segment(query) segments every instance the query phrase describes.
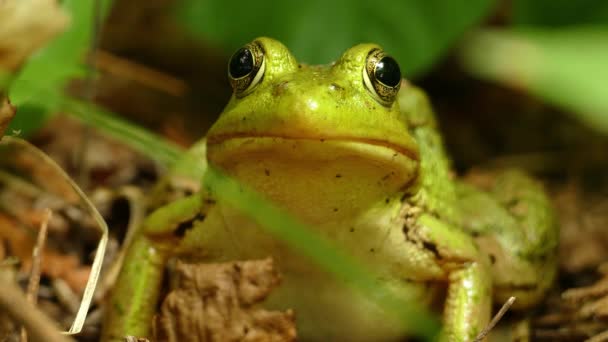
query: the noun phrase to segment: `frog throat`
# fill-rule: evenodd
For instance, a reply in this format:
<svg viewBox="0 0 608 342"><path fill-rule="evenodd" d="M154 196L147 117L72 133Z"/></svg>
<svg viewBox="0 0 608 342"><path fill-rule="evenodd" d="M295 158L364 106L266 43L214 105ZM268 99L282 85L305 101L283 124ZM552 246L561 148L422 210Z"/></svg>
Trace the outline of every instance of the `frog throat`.
<svg viewBox="0 0 608 342"><path fill-rule="evenodd" d="M376 203L400 194L416 179L418 167L417 154L398 150L389 144L361 139L315 139L260 136L238 136L220 140L217 136L208 141L207 157L209 162L223 170L241 182L259 192L263 196L309 223L315 224L357 216Z"/></svg>

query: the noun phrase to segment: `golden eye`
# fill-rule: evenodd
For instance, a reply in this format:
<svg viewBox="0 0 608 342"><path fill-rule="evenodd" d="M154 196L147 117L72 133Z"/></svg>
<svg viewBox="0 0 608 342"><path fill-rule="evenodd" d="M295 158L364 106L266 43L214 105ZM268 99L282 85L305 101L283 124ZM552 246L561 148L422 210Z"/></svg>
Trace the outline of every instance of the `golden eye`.
<svg viewBox="0 0 608 342"><path fill-rule="evenodd" d="M365 67L363 71L363 78L365 86L378 101L385 105L389 105L393 103L398 93L401 83L401 72L397 61L393 58L385 54L384 50L378 49L373 49L368 54Z"/></svg>
<svg viewBox="0 0 608 342"><path fill-rule="evenodd" d="M228 75L230 83L236 96L240 97L244 96L254 89L257 84L262 80L265 69L265 64L264 51L260 43L255 41L246 45L235 52L230 59L228 66Z"/></svg>

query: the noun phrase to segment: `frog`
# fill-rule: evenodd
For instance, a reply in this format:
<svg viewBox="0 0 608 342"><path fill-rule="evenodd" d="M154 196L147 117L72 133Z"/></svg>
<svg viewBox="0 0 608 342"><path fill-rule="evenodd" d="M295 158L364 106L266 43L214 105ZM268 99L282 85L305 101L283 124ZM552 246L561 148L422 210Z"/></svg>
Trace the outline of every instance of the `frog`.
<svg viewBox="0 0 608 342"><path fill-rule="evenodd" d="M286 46L272 38L260 37L243 46L230 58L227 75L234 94L204 139L205 163L218 169L307 225L316 234L329 241L375 272L374 276L403 299L417 301L437 311L442 321L441 339L448 341L473 341L487 325L494 306L515 295L514 311L537 306L553 283L557 272L558 226L549 197L542 184L518 169L499 170L484 185L465 181L455 176L430 100L424 91L402 77L399 63L377 44L359 44L345 51L339 59L328 65L300 64ZM246 214L216 199L212 191L203 190L155 209L142 224L129 248L107 309L102 341L119 340L125 335L150 336L152 318L158 306L167 263L178 257L205 263L273 258L282 276L282 283L266 300L265 306L295 310L299 341L399 341L410 335L408 328L389 319L378 307L262 228Z"/></svg>

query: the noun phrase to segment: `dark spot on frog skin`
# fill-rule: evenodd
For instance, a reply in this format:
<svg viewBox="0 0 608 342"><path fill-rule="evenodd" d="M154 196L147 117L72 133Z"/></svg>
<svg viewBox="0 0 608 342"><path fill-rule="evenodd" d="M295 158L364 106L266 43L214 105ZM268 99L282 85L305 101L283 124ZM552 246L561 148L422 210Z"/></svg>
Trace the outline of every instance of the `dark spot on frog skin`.
<svg viewBox="0 0 608 342"><path fill-rule="evenodd" d="M340 209L337 208L333 208L333 212L336 212Z"/></svg>
<svg viewBox="0 0 608 342"><path fill-rule="evenodd" d="M374 248L370 248L369 252L370 251L372 253L376 252L375 251L375 249Z"/></svg>
<svg viewBox="0 0 608 342"><path fill-rule="evenodd" d="M302 64L298 64L298 68L301 69L302 68Z"/></svg>
<svg viewBox="0 0 608 342"><path fill-rule="evenodd" d="M241 120L243 121L247 121L245 120L247 119L244 115Z"/></svg>
<svg viewBox="0 0 608 342"><path fill-rule="evenodd" d="M436 245L434 243L426 241L423 241L422 243L423 247L433 253L435 257L439 259L441 258Z"/></svg>
<svg viewBox="0 0 608 342"><path fill-rule="evenodd" d="M528 211L528 207L526 203L520 198L510 200L507 204L507 207L510 213L517 218L522 218L526 216L527 216Z"/></svg>
<svg viewBox="0 0 608 342"><path fill-rule="evenodd" d="M322 143L326 140L324 139L320 139L320 143L321 141Z"/></svg>
<svg viewBox="0 0 608 342"><path fill-rule="evenodd" d="M385 181L390 177L395 174L395 172L391 172L387 174L382 177L381 181Z"/></svg>
<svg viewBox="0 0 608 342"><path fill-rule="evenodd" d="M404 224L402 228L402 230L407 240L407 238L409 231L410 227L406 224Z"/></svg>
<svg viewBox="0 0 608 342"><path fill-rule="evenodd" d="M356 228L352 227L349 229L349 233L350 231L351 233L355 231L355 229Z"/></svg>
<svg viewBox="0 0 608 342"><path fill-rule="evenodd" d="M267 169L265 169L264 172L266 176L270 176L270 171Z"/></svg>
<svg viewBox="0 0 608 342"><path fill-rule="evenodd" d="M285 91L286 90L289 83L289 81L283 81L276 85L273 90L273 96L281 96Z"/></svg>
<svg viewBox="0 0 608 342"><path fill-rule="evenodd" d="M496 260L496 257L492 254L490 254L488 255L490 260L491 264L495 264Z"/></svg>
<svg viewBox="0 0 608 342"><path fill-rule="evenodd" d="M340 91L344 90L344 88L336 83L331 83L329 87L330 90L336 91Z"/></svg>
<svg viewBox="0 0 608 342"><path fill-rule="evenodd" d="M201 213L198 213L195 217L189 220L180 223L176 228L173 233L176 236L181 238L182 237L186 234L186 232L192 229L197 221L202 221L205 219L205 215Z"/></svg>
<svg viewBox="0 0 608 342"><path fill-rule="evenodd" d="M511 212L513 212L514 208L515 208L519 205L520 201L520 199L518 198L511 198L513 199L509 199L505 205L506 205L507 209Z"/></svg>
<svg viewBox="0 0 608 342"><path fill-rule="evenodd" d="M524 291L534 291L538 288L537 284L506 284L504 285L500 285L495 287L498 289L504 291L506 290L511 291L515 290Z"/></svg>
<svg viewBox="0 0 608 342"><path fill-rule="evenodd" d="M337 174L336 173L335 178L340 178L343 176L341 174Z"/></svg>
<svg viewBox="0 0 608 342"><path fill-rule="evenodd" d="M388 204L390 200L388 197L385 199L385 203Z"/></svg>

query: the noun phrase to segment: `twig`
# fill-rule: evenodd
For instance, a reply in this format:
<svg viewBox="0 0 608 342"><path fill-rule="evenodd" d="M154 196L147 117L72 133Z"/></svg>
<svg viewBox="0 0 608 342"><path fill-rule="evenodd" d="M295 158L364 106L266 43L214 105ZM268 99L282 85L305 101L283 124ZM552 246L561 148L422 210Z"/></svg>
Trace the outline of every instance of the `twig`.
<svg viewBox="0 0 608 342"><path fill-rule="evenodd" d="M490 322L479 334L472 342L481 342L495 326L513 304L516 298L512 295L503 305Z"/></svg>
<svg viewBox="0 0 608 342"><path fill-rule="evenodd" d="M121 57L115 55L109 52L99 49L96 53L96 66L101 70L113 75L133 81L137 82L146 86L166 93L175 96L183 96L188 90L187 84L183 81L172 76Z"/></svg>
<svg viewBox="0 0 608 342"><path fill-rule="evenodd" d="M0 291L0 311L5 312L17 323L23 325L27 330L30 336L33 341L64 342L74 342L71 338L61 335L54 322L53 322L38 309L29 303L22 292L14 283L0 279L0 287L3 291Z"/></svg>
<svg viewBox="0 0 608 342"><path fill-rule="evenodd" d="M66 282L60 278L56 278L50 283L60 304L65 308L72 314L74 314L78 311L80 304L79 298L76 295Z"/></svg>
<svg viewBox="0 0 608 342"><path fill-rule="evenodd" d="M42 256L47 234L48 224L52 215L52 211L50 209L46 209L40 227L37 237L36 245L34 247L33 251L31 271L27 289L26 298L29 304L35 305L37 301L37 295L39 287L41 268ZM27 330L22 326L21 333L21 342L28 342Z"/></svg>

